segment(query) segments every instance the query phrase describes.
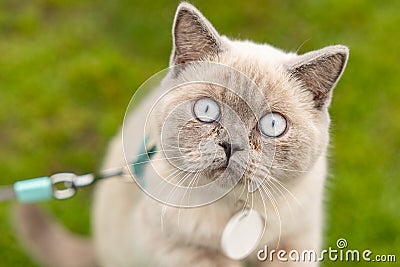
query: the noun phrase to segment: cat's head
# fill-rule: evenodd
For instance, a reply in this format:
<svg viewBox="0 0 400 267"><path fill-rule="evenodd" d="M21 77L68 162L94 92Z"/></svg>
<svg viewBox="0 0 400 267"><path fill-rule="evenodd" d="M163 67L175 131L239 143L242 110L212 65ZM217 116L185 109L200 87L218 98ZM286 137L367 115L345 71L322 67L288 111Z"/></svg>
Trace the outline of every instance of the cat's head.
<svg viewBox="0 0 400 267"><path fill-rule="evenodd" d="M182 3L177 10L173 27L173 48L170 60L171 70L163 82L163 87L174 88L171 92L164 96L156 111L156 130L160 137L159 141L173 167L183 172L193 171L205 179L216 179L225 173L221 183L261 181L265 179L275 179L286 182L300 179L303 174L312 168L318 159L325 154L329 139L328 129L329 125L328 107L330 103L333 89L345 68L349 52L347 47L340 45L330 46L301 55L286 53L269 45L250 42L232 40L220 35L202 14L190 4Z"/></svg>

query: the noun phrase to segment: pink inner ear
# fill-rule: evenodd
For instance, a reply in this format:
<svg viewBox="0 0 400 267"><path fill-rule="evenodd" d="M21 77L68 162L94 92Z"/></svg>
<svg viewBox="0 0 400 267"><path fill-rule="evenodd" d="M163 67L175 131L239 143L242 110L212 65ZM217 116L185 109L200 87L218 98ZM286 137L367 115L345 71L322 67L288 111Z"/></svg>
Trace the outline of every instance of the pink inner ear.
<svg viewBox="0 0 400 267"><path fill-rule="evenodd" d="M174 48L172 53L171 62L172 65L180 64L193 61L200 61L208 56L216 54L221 51L221 44L219 35L212 25L208 21L199 11L192 6L186 3L182 3L178 8L175 18L173 30Z"/></svg>
<svg viewBox="0 0 400 267"><path fill-rule="evenodd" d="M339 79L345 67L348 56L348 49L343 46L333 46L321 50L308 53L300 57L300 63L297 64L289 70L291 76L297 79L301 82L305 89L311 91L314 96L314 104L315 108L320 109L328 103L330 99L332 90ZM331 50L342 50L335 53ZM310 59L310 55L316 55Z"/></svg>

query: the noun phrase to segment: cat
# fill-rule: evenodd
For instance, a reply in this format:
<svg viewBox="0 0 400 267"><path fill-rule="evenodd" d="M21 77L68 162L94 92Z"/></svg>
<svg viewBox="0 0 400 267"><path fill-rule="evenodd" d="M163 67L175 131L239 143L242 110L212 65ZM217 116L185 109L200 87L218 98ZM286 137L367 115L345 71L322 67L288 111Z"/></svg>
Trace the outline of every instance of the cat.
<svg viewBox="0 0 400 267"><path fill-rule="evenodd" d="M125 158L134 159L140 149L144 125L148 123L148 132L156 145L155 161L161 176L167 177L166 170L185 173L177 165L199 158L198 149L204 140L212 141L214 153L197 178L200 182L216 180L228 168L230 173L213 186L224 189L232 188L210 204L197 207L184 208L167 205L147 195L134 183L128 183L120 177L109 178L96 184L93 207L93 238L91 242L72 235L50 220L34 206L20 206L17 211L17 227L37 259L49 266L138 266L161 267L190 266L197 267L239 267L249 263L253 266L318 266L318 262L283 262L276 259L264 261L258 260L257 253L266 246L272 249L321 251L323 221L322 202L327 169L327 152L330 120L328 112L333 89L344 71L349 55L348 47L341 45L334 45L300 55L285 52L269 45L231 39L220 35L206 18L191 4L183 2L177 7L173 27L173 47L170 59L170 69L160 85L127 116L125 126L112 141L102 169L111 169L125 164ZM255 211L266 221L266 228L256 250L243 260L236 260L226 256L221 249L221 238L228 221L239 211L247 207ZM180 88L161 99L147 120L146 114L163 89L192 80L211 80L231 85L231 89L216 85L194 84ZM177 154L177 149L165 150L165 146L183 146L180 160L169 162ZM183 123L182 114L194 117ZM173 113L181 104L185 103L181 111ZM237 78L236 74L245 76L248 80ZM253 86L259 88L259 92L249 90ZM223 73L227 68L232 75ZM234 127L227 133L224 128ZM228 117L228 107L233 115ZM162 140L162 131L167 137ZM166 151L172 151L169 157Z"/></svg>

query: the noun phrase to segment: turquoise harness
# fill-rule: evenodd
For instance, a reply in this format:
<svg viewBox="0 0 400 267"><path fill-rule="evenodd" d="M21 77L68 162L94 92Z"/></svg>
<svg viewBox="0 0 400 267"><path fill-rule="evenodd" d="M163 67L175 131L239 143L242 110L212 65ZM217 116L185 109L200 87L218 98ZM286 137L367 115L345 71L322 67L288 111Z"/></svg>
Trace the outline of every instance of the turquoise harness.
<svg viewBox="0 0 400 267"><path fill-rule="evenodd" d="M144 141L144 142L140 148L137 158L132 164L132 170L134 174L136 174L135 178L138 183L143 187L145 186L145 182L143 178L143 175L145 166L150 160L154 155L156 152L156 146L155 144L151 144L149 136L147 136Z"/></svg>

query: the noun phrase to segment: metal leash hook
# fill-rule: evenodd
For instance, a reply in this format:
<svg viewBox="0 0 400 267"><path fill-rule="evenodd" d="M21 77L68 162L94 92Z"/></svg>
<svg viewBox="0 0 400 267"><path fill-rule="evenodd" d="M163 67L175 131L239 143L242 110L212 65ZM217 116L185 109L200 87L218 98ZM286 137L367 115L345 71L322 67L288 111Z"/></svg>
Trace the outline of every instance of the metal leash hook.
<svg viewBox="0 0 400 267"><path fill-rule="evenodd" d="M51 176L47 176L16 181L13 185L5 186L0 186L0 202L11 200L15 200L22 203L31 203L53 199L62 200L70 198L74 196L79 188L91 185L96 182L107 178L116 177L124 178L125 182L133 182L131 172L138 174L142 173L144 164L155 154L156 148L155 144L150 144L147 137L146 141L138 156L137 160L125 166L107 170L103 170L97 177L93 174L77 175L73 173L58 173Z"/></svg>
<svg viewBox="0 0 400 267"><path fill-rule="evenodd" d="M58 173L51 176L50 177L51 182L52 186L53 197L56 199L61 200L70 198L76 194L78 188L86 186L92 184L95 178L93 174L87 174L79 176L73 173Z"/></svg>
<svg viewBox="0 0 400 267"><path fill-rule="evenodd" d="M54 198L60 200L67 199L75 195L78 188L90 185L95 182L95 178L93 174L87 174L78 176L72 173L58 173L48 177L42 177L23 180L15 182L12 187L8 187L0 191L0 200L11 199L15 199L19 202L24 203L29 203L47 200Z"/></svg>

